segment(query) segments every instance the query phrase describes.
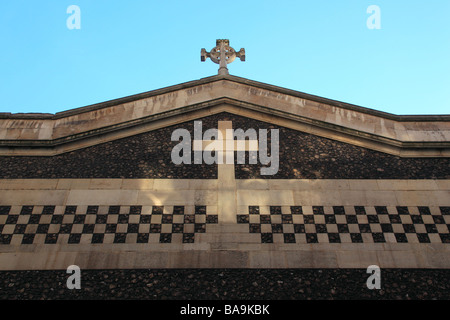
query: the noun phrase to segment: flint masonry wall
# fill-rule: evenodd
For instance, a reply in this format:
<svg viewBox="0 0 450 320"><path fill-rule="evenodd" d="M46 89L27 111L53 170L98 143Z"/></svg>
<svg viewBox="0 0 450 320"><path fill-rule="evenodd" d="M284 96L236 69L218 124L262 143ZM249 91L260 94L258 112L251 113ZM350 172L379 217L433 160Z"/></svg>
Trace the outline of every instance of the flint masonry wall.
<svg viewBox="0 0 450 320"><path fill-rule="evenodd" d="M32 270L65 269L73 263L84 269L145 268L364 268L375 263L383 268L449 268L450 204L449 120L447 116L399 117L229 76L215 77L55 115L1 115L0 123L0 270ZM236 165L233 173L222 176L218 165L173 165L169 154L176 143L169 140L175 128L186 128L192 133L194 119L203 120L203 130L217 127L219 121L232 121L233 128L280 129L280 169L275 176L260 176L260 165Z"/></svg>

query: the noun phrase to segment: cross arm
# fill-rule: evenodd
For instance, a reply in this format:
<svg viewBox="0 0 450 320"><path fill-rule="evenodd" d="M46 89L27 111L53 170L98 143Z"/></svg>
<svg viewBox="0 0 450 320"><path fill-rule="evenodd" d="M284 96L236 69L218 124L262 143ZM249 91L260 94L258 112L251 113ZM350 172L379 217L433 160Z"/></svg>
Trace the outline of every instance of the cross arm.
<svg viewBox="0 0 450 320"><path fill-rule="evenodd" d="M241 48L239 52L236 52L236 57L240 58L241 61L245 61L246 57L245 53L245 49Z"/></svg>

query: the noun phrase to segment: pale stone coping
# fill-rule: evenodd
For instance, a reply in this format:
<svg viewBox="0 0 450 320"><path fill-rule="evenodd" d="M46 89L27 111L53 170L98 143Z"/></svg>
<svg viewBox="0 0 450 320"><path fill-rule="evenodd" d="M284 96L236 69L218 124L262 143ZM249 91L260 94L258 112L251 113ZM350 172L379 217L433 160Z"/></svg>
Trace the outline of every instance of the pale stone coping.
<svg viewBox="0 0 450 320"><path fill-rule="evenodd" d="M187 107L175 110L158 115L154 115L140 120L136 120L130 124L126 122L92 131L94 135L87 132L81 135L76 133L64 138L60 143L57 139L41 141L37 139L23 139L17 138L17 145L14 145L14 139L6 143L13 143L14 148L0 148L0 154L7 156L52 156L115 140L158 129L222 112L227 112L250 118L275 124L299 131L386 153L404 157L450 157L450 150L441 144L448 144L449 140L437 141L435 146L432 141L422 140L407 144L408 140L398 140L374 133L360 131L353 129L345 128L324 122L315 121L301 116L296 116L276 110L271 110L224 98L204 103L195 108ZM39 148L32 148L37 145L44 144Z"/></svg>
<svg viewBox="0 0 450 320"><path fill-rule="evenodd" d="M17 180L0 180L0 205L53 205L57 206L70 205L141 205L145 206L158 205L200 205L216 206L223 202L235 201L237 208L251 205L268 206L272 205L291 206L352 206L356 205L371 206L425 206L434 207L450 205L450 180L426 180L293 180L235 180L236 186L226 192L220 188L218 180L200 180L142 179L134 181L129 179L66 179L32 180L21 179ZM234 206L227 211L237 211Z"/></svg>
<svg viewBox="0 0 450 320"><path fill-rule="evenodd" d="M450 191L450 179L442 179L438 180L426 179L409 180L393 179L235 179L236 188L242 190L289 190L296 191L329 190L344 191L342 190L357 191ZM0 190L114 190L210 190L218 188L218 179L0 179Z"/></svg>
<svg viewBox="0 0 450 320"><path fill-rule="evenodd" d="M387 245L383 244L308 244L295 246L295 248L274 244L263 245L259 244L242 245L237 249L228 250L223 248L216 250L211 249L209 245L202 244L164 245L157 246L121 244L109 245L71 245L59 246L57 250L48 250L44 247L30 245L29 250L15 251L4 251L0 253L0 270L62 270L73 264L77 265L82 269L108 269L173 268L366 268L371 265L377 265L383 268L450 268L450 253L449 246L434 244L392 244Z"/></svg>
<svg viewBox="0 0 450 320"><path fill-rule="evenodd" d="M387 136L399 140L424 141L446 141L450 140L450 124L446 121L433 121L431 125L427 122L418 120L407 122L394 121L395 116L371 110L342 103L322 98L291 91L280 88L230 76L221 78L213 77L208 80L200 81L194 81L186 85L174 86L172 90L161 90L155 94L148 97L139 94L125 102L118 100L103 104L105 107L77 109L81 112L65 112L62 118L57 117L53 120L32 118L12 119L0 119L0 139L53 139L116 124L121 122L135 120L143 117L226 96L230 98L271 108L275 106L280 110L294 114L301 114L312 119L329 122L338 125L351 128L357 128L363 131Z"/></svg>
<svg viewBox="0 0 450 320"><path fill-rule="evenodd" d="M13 148L2 148L1 155L36 155L47 156L63 153L142 132L152 130L193 117L182 113L191 108L196 105L193 115L202 116L200 109L208 106L227 105L221 110L232 112L237 108L243 114L259 120L272 122L298 130L376 150L402 156L435 157L450 156L448 148L441 145L428 145L432 143L443 144L450 142L450 122L446 116L420 117L415 120L405 121L400 117L362 108L354 107L317 97L309 96L312 100L289 91L277 92L280 88L249 81L242 81L232 77L220 79L212 78L210 82L194 82L187 86L177 86L175 91L161 90L159 94L148 96L137 95L135 100L119 103L104 103L104 107L96 108L87 108L80 112L66 112L64 116L51 119L39 119L23 117L19 119L10 118L0 119L0 139L9 143L17 140L17 146ZM50 144L44 148L31 149L21 144L28 141L46 143L59 142L56 146ZM156 118L143 126L140 122L151 117ZM102 137L86 134L102 132ZM170 114L170 118L162 119L166 114ZM269 113L284 115L279 117L274 116ZM206 110L203 116L213 112ZM405 143L414 143L409 148ZM83 140L76 140L82 135Z"/></svg>

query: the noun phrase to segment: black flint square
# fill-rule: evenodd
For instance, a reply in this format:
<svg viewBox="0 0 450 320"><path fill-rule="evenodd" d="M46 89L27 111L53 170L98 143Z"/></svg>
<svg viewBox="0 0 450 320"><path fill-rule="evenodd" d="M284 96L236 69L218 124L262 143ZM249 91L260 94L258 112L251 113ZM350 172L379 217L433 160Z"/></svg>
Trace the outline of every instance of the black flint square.
<svg viewBox="0 0 450 320"><path fill-rule="evenodd" d="M41 215L31 215L29 219L28 224L39 224L41 217Z"/></svg>
<svg viewBox="0 0 450 320"><path fill-rule="evenodd" d="M318 243L318 239L317 234L315 234L307 233L306 236L307 243Z"/></svg>
<svg viewBox="0 0 450 320"><path fill-rule="evenodd" d="M86 213L87 214L97 214L98 212L99 207L97 206L88 206Z"/></svg>
<svg viewBox="0 0 450 320"><path fill-rule="evenodd" d="M209 224L218 224L218 215L207 215L206 219L206 223Z"/></svg>
<svg viewBox="0 0 450 320"><path fill-rule="evenodd" d="M206 206L195 206L195 214L205 214L207 213L206 208Z"/></svg>
<svg viewBox="0 0 450 320"><path fill-rule="evenodd" d="M390 222L393 224L399 224L403 223L401 221L401 219L399 215L389 215Z"/></svg>
<svg viewBox="0 0 450 320"><path fill-rule="evenodd" d="M160 243L171 243L172 239L172 234L161 234L160 237Z"/></svg>
<svg viewBox="0 0 450 320"><path fill-rule="evenodd" d="M145 233L139 233L137 237L137 243L148 243L149 241L149 234Z"/></svg>
<svg viewBox="0 0 450 320"><path fill-rule="evenodd" d="M54 214L55 208L57 207L53 206L44 206L42 213L44 215L50 215Z"/></svg>
<svg viewBox="0 0 450 320"><path fill-rule="evenodd" d="M119 214L118 219L118 223L120 224L124 224L128 223L129 219L129 214Z"/></svg>
<svg viewBox="0 0 450 320"><path fill-rule="evenodd" d="M434 223L437 224L445 224L445 221L443 217L441 216L433 216Z"/></svg>
<svg viewBox="0 0 450 320"><path fill-rule="evenodd" d="M290 214L282 214L282 223L285 224L292 224L293 222L292 215Z"/></svg>
<svg viewBox="0 0 450 320"><path fill-rule="evenodd" d="M56 244L58 239L58 234L47 234L45 240L45 244Z"/></svg>
<svg viewBox="0 0 450 320"><path fill-rule="evenodd" d="M63 216L61 215L53 215L52 217L51 224L61 224L63 220Z"/></svg>
<svg viewBox="0 0 450 320"><path fill-rule="evenodd" d="M273 235L270 233L261 233L261 242L264 243L273 243Z"/></svg>
<svg viewBox="0 0 450 320"><path fill-rule="evenodd" d="M200 223L195 223L194 229L195 231L193 232L198 233L205 233L206 231L206 224Z"/></svg>
<svg viewBox="0 0 450 320"><path fill-rule="evenodd" d="M17 224L17 223L19 216L17 215L9 215L6 220L5 224Z"/></svg>
<svg viewBox="0 0 450 320"><path fill-rule="evenodd" d="M106 224L107 222L107 215L97 215L96 218L96 222L94 223L99 224Z"/></svg>
<svg viewBox="0 0 450 320"><path fill-rule="evenodd" d="M183 233L184 225L185 224L173 224L172 227L172 233Z"/></svg>
<svg viewBox="0 0 450 320"><path fill-rule="evenodd" d="M193 233L185 233L187 234L183 234L183 243L194 243L195 238L195 234Z"/></svg>
<svg viewBox="0 0 450 320"><path fill-rule="evenodd" d="M237 215L237 222L238 224L242 224L249 223L249 216L247 215Z"/></svg>
<svg viewBox="0 0 450 320"><path fill-rule="evenodd" d="M23 206L21 210L20 215L31 215L33 210L34 206Z"/></svg>
<svg viewBox="0 0 450 320"><path fill-rule="evenodd" d="M420 243L430 243L430 240L428 234L424 233L417 233L417 237Z"/></svg>
<svg viewBox="0 0 450 320"><path fill-rule="evenodd" d="M283 233L283 229L282 224L274 224L270 225L272 226L272 233Z"/></svg>
<svg viewBox="0 0 450 320"><path fill-rule="evenodd" d="M345 213L345 208L342 206L333 206L333 210L335 215L344 215Z"/></svg>
<svg viewBox="0 0 450 320"><path fill-rule="evenodd" d="M122 244L126 242L126 240L127 234L125 233L116 233L114 239L114 243L120 243Z"/></svg>
<svg viewBox="0 0 450 320"><path fill-rule="evenodd" d="M319 233L327 233L327 229L325 224L317 224L315 226L316 228L316 232Z"/></svg>
<svg viewBox="0 0 450 320"><path fill-rule="evenodd" d="M259 224L250 224L249 227L249 232L252 233L261 233L261 225Z"/></svg>
<svg viewBox="0 0 450 320"><path fill-rule="evenodd" d="M270 215L261 215L260 218L260 223L263 224L271 224L271 219Z"/></svg>
<svg viewBox="0 0 450 320"><path fill-rule="evenodd" d="M359 228L361 233L371 233L371 229L369 224L359 224Z"/></svg>
<svg viewBox="0 0 450 320"><path fill-rule="evenodd" d="M302 207L300 206L291 206L291 214L295 214L300 215L298 214L303 214Z"/></svg>
<svg viewBox="0 0 450 320"><path fill-rule="evenodd" d="M11 207L12 206L0 206L0 215L8 215L10 211Z"/></svg>
<svg viewBox="0 0 450 320"><path fill-rule="evenodd" d="M184 215L184 208L186 207L182 206L174 206L173 210L173 214L176 215Z"/></svg>
<svg viewBox="0 0 450 320"><path fill-rule="evenodd" d="M47 234L48 230L50 225L48 224L40 224L37 229L36 234Z"/></svg>
<svg viewBox="0 0 450 320"><path fill-rule="evenodd" d="M103 243L104 239L104 234L93 234L91 242L93 244L99 244Z"/></svg>
<svg viewBox="0 0 450 320"><path fill-rule="evenodd" d="M116 232L117 228L117 224L107 224L105 229L105 233L112 234Z"/></svg>
<svg viewBox="0 0 450 320"><path fill-rule="evenodd" d="M24 234L27 226L26 224L17 224L15 227L15 229L13 233L16 234Z"/></svg>
<svg viewBox="0 0 450 320"><path fill-rule="evenodd" d="M375 206L376 213L380 215L386 215L388 214L387 207L383 206Z"/></svg>
<svg viewBox="0 0 450 320"><path fill-rule="evenodd" d="M300 234L301 233L305 233L305 228L304 224L294 224L294 233Z"/></svg>
<svg viewBox="0 0 450 320"><path fill-rule="evenodd" d="M425 224L425 226L427 233L438 233L438 231L435 225L436 224Z"/></svg>
<svg viewBox="0 0 450 320"><path fill-rule="evenodd" d="M324 210L323 206L313 206L313 214L318 215L324 215Z"/></svg>
<svg viewBox="0 0 450 320"><path fill-rule="evenodd" d="M341 243L341 241L340 237L338 233L330 233L328 234L329 242L330 243Z"/></svg>
<svg viewBox="0 0 450 320"><path fill-rule="evenodd" d="M304 224L313 224L315 223L314 218L314 216L312 215L306 215L302 216L304 217Z"/></svg>
<svg viewBox="0 0 450 320"><path fill-rule="evenodd" d="M33 244L34 238L35 238L35 234L25 234L24 236L23 234L22 244Z"/></svg>
<svg viewBox="0 0 450 320"><path fill-rule="evenodd" d="M397 233L393 234L395 235L397 243L407 243L408 241L406 235L407 234L401 233Z"/></svg>
<svg viewBox="0 0 450 320"><path fill-rule="evenodd" d="M71 234L69 235L68 244L79 244L81 239L81 234Z"/></svg>
<svg viewBox="0 0 450 320"><path fill-rule="evenodd" d="M161 224L151 224L150 227L150 233L161 233Z"/></svg>
<svg viewBox="0 0 450 320"><path fill-rule="evenodd" d="M163 210L165 208L162 206L153 206L152 209L152 214L163 214Z"/></svg>
<svg viewBox="0 0 450 320"><path fill-rule="evenodd" d="M396 208L399 215L409 215L409 212L408 207L402 206L397 206Z"/></svg>
<svg viewBox="0 0 450 320"><path fill-rule="evenodd" d="M419 215L411 215L411 218L414 224L423 224L423 220L421 216Z"/></svg>
<svg viewBox="0 0 450 320"><path fill-rule="evenodd" d="M431 213L429 207L425 207L422 206L418 207L419 213L422 215L431 215Z"/></svg>
<svg viewBox="0 0 450 320"><path fill-rule="evenodd" d="M346 215L347 224L356 224L358 223L357 216L355 215Z"/></svg>
<svg viewBox="0 0 450 320"><path fill-rule="evenodd" d="M391 224L381 224L381 229L383 233L393 233L393 229Z"/></svg>
<svg viewBox="0 0 450 320"><path fill-rule="evenodd" d="M442 243L450 243L450 234L448 233L446 234L439 234L439 235L441 239Z"/></svg>
<svg viewBox="0 0 450 320"><path fill-rule="evenodd" d="M149 215L141 215L140 218L140 224L150 224L151 222L151 216Z"/></svg>
<svg viewBox="0 0 450 320"><path fill-rule="evenodd" d="M281 215L282 211L281 210L281 206L270 206L270 214L273 215Z"/></svg>
<svg viewBox="0 0 450 320"><path fill-rule="evenodd" d="M95 224L87 224L83 226L83 230L82 233L85 234L93 234L94 232Z"/></svg>
<svg viewBox="0 0 450 320"><path fill-rule="evenodd" d="M403 228L405 233L416 233L415 226L412 224L403 224Z"/></svg>
<svg viewBox="0 0 450 320"><path fill-rule="evenodd" d="M69 215L73 215L75 214L77 210L77 206L67 206L65 209L64 215L65 214Z"/></svg>
<svg viewBox="0 0 450 320"><path fill-rule="evenodd" d="M295 234L288 233L283 235L284 237L284 243L296 243L295 236Z"/></svg>
<svg viewBox="0 0 450 320"><path fill-rule="evenodd" d="M59 234L70 234L70 233L72 229L72 224L62 224L59 231Z"/></svg>
<svg viewBox="0 0 450 320"><path fill-rule="evenodd" d="M142 206L131 206L130 209L130 214L141 214L142 210Z"/></svg>
<svg viewBox="0 0 450 320"><path fill-rule="evenodd" d="M336 224L336 220L335 215L325 215L325 223L328 224Z"/></svg>
<svg viewBox="0 0 450 320"><path fill-rule="evenodd" d="M362 235L359 233L352 233L350 234L352 243L363 243Z"/></svg>
<svg viewBox="0 0 450 320"><path fill-rule="evenodd" d="M120 206L110 206L108 210L108 214L119 214L120 212Z"/></svg>
<svg viewBox="0 0 450 320"><path fill-rule="evenodd" d="M73 224L84 224L86 216L87 215L75 215L73 222Z"/></svg>
<svg viewBox="0 0 450 320"><path fill-rule="evenodd" d="M0 244L9 245L11 241L12 237L12 235L0 235Z"/></svg>
<svg viewBox="0 0 450 320"><path fill-rule="evenodd" d="M374 243L386 243L385 238L383 233L372 233L372 235Z"/></svg>

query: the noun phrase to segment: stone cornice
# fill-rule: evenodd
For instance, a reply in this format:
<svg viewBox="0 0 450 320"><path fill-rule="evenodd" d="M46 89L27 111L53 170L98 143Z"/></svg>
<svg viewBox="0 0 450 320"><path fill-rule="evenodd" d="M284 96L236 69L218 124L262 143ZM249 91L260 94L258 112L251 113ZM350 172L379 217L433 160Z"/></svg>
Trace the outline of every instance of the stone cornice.
<svg viewBox="0 0 450 320"><path fill-rule="evenodd" d="M48 156L63 153L128 136L224 111L239 114L333 139L401 156L434 157L450 156L450 115L416 115L400 116L319 97L230 75L219 75L160 89L54 114L0 114L0 155L31 155Z"/></svg>

